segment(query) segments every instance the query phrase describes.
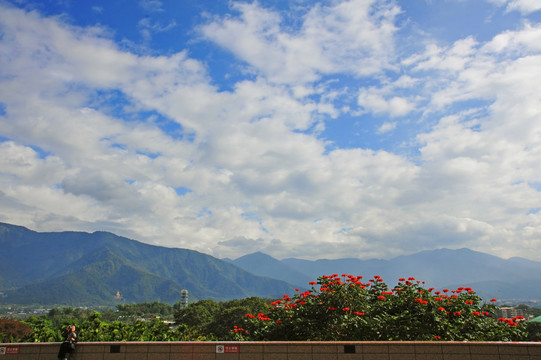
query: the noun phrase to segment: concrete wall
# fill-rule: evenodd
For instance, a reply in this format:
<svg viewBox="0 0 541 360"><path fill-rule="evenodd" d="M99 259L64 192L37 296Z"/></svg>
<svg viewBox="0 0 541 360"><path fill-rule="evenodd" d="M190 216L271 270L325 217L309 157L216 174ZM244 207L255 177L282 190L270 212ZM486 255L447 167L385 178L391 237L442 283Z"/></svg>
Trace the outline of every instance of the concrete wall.
<svg viewBox="0 0 541 360"><path fill-rule="evenodd" d="M172 360L177 359L196 360L353 360L511 360L541 360L541 343L510 343L452 342L132 342L128 343L79 343L73 360ZM56 360L60 343L23 343L19 344L0 344L0 360Z"/></svg>

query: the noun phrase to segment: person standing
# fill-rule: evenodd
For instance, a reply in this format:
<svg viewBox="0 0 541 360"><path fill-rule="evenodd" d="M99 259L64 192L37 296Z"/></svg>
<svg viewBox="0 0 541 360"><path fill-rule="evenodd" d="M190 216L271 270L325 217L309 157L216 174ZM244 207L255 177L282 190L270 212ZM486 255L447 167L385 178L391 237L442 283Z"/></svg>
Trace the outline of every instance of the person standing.
<svg viewBox="0 0 541 360"><path fill-rule="evenodd" d="M75 351L76 345L78 338L75 326L67 326L65 333L65 339L61 345L58 355L59 360L68 360L73 352Z"/></svg>

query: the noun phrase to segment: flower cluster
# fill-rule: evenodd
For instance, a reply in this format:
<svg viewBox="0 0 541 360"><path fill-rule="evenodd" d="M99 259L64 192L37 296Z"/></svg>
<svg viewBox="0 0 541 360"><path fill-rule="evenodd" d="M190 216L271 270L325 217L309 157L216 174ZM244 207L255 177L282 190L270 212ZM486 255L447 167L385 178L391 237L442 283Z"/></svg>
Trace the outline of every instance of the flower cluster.
<svg viewBox="0 0 541 360"><path fill-rule="evenodd" d="M242 328L237 326L236 324L232 330L233 333L244 333L248 334L249 332L246 330Z"/></svg>
<svg viewBox="0 0 541 360"><path fill-rule="evenodd" d="M524 321L525 320L524 316L517 316L510 319L506 318L499 318L498 321L501 322L508 324L510 326L518 327L520 321Z"/></svg>

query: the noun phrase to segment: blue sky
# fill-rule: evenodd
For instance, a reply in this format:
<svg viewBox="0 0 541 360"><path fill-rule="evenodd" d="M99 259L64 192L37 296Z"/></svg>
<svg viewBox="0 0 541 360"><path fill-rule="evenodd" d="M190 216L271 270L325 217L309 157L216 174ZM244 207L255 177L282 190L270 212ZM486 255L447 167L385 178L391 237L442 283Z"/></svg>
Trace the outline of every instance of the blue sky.
<svg viewBox="0 0 541 360"><path fill-rule="evenodd" d="M539 260L541 252L541 0L431 0L269 1L55 1L0 1L0 221L26 226L37 231L108 231L152 244L193 249L215 256L235 258L258 250L278 258L389 258L428 249L466 247L503 257L519 256Z"/></svg>

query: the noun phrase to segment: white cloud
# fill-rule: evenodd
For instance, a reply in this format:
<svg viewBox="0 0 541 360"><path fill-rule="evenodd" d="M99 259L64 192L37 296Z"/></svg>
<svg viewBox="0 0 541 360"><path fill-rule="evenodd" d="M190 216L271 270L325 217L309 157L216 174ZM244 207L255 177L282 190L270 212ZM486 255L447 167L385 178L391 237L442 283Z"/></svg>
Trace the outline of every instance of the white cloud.
<svg viewBox="0 0 541 360"><path fill-rule="evenodd" d="M379 116L384 116L397 117L406 115L415 109L415 105L404 98L399 96L384 95L390 91L383 89L370 88L360 89L357 104L366 112L370 112Z"/></svg>
<svg viewBox="0 0 541 360"><path fill-rule="evenodd" d="M352 0L334 3L330 6L315 5L305 14L300 30L294 33L283 26L283 20L278 13L262 7L257 3L233 3L233 8L241 13L240 18L227 17L214 20L201 28L202 35L229 50L252 66L271 81L290 84L312 82L319 79L321 75L346 72L359 76L372 75L392 66L390 62L393 49L393 36L396 30L394 20L400 10L391 1L365 1Z"/></svg>
<svg viewBox="0 0 541 360"><path fill-rule="evenodd" d="M516 10L524 14L527 14L541 10L541 2L538 0L510 0L512 1L508 1L507 10L510 11Z"/></svg>
<svg viewBox="0 0 541 360"><path fill-rule="evenodd" d="M2 6L0 21L3 36L0 40L0 97L6 113L0 115L0 136L9 139L0 143L0 219L41 230L108 230L144 241L170 246L187 247L219 256L235 257L259 247L278 257L365 257L386 257L433 247L469 247L502 255L538 256L541 215L527 212L540 206L540 192L529 184L541 182L538 166L541 155L540 27L526 23L521 29L503 32L486 43L467 37L447 46L434 42L422 53L399 58L394 49L399 9L393 2L345 1L314 6L304 14L295 33L276 12L255 4L234 3L239 16L214 18L200 29L205 37L225 47L256 70L259 76L236 81L229 91L218 91L204 65L184 51L164 56L143 56L121 49L102 28L82 28L63 24L61 20ZM396 117L407 117L416 135L419 156L411 159L385 150L331 147L319 136L326 120L340 116L339 104L347 94L367 117L376 116L383 122L374 135L400 131ZM353 77L348 88L320 78L336 74ZM181 136L169 136L159 121L179 126ZM377 74L373 81L359 82L360 77ZM182 195L174 190L181 187L192 190ZM107 97L119 96L121 106Z"/></svg>
<svg viewBox="0 0 541 360"><path fill-rule="evenodd" d="M163 2L159 0L139 0L139 4L145 11L152 12L163 12Z"/></svg>
<svg viewBox="0 0 541 360"><path fill-rule="evenodd" d="M505 6L508 12L514 11L518 11L524 14L529 14L541 10L541 2L538 0L484 0L494 4L501 7Z"/></svg>
<svg viewBox="0 0 541 360"><path fill-rule="evenodd" d="M153 34L158 33L169 31L177 26L176 22L172 21L165 25L159 22L154 22L149 18L145 17L138 22L138 26L143 37L145 41L150 41Z"/></svg>
<svg viewBox="0 0 541 360"><path fill-rule="evenodd" d="M377 131L378 134L383 134L392 131L396 129L397 123L395 122L386 122L380 126Z"/></svg>

